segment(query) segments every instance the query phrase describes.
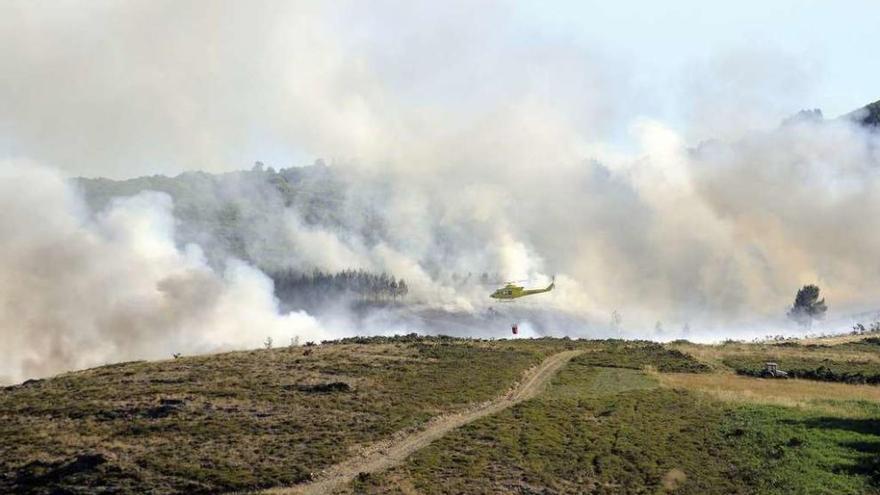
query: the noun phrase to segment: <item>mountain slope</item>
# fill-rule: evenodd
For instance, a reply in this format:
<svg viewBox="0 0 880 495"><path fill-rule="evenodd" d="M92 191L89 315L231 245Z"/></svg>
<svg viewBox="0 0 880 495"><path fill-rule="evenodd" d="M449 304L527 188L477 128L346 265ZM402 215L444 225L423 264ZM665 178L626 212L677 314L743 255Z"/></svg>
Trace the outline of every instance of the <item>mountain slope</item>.
<svg viewBox="0 0 880 495"><path fill-rule="evenodd" d="M853 120L861 124L872 128L880 126L880 99L848 114L845 117Z"/></svg>

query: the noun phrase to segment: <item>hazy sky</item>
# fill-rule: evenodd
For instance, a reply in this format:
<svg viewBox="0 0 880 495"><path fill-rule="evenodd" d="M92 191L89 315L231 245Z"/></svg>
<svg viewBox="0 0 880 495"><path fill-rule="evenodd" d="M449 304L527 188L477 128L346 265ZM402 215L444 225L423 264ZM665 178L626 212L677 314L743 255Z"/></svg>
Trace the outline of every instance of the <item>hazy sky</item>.
<svg viewBox="0 0 880 495"><path fill-rule="evenodd" d="M802 104L822 107L832 117L879 98L880 65L872 62L875 56L871 41L880 14L880 2L868 0L848 0L831 2L819 0L743 0L735 2L708 2L696 0L678 0L666 2L625 1L613 2L586 0L555 2L550 6L538 2L519 4L517 19L543 32L553 32L576 43L596 47L619 56L624 63L633 64L643 84L656 84L687 72L695 65L729 51L773 51L802 65L813 75L810 99Z"/></svg>
<svg viewBox="0 0 880 495"><path fill-rule="evenodd" d="M121 177L195 169L224 170L246 167L258 159L277 166L306 163L316 158L394 161L396 143L463 133L515 105L540 107L534 119L561 113L584 141L629 147L631 125L642 116L663 121L692 141L738 135L749 128L775 125L783 117L804 108L819 107L833 117L880 98L880 70L871 43L880 14L880 3L866 0L829 2L798 0L715 2L566 1L562 2L209 2L175 1L78 2L6 0L0 6L0 157L27 158L77 174Z"/></svg>

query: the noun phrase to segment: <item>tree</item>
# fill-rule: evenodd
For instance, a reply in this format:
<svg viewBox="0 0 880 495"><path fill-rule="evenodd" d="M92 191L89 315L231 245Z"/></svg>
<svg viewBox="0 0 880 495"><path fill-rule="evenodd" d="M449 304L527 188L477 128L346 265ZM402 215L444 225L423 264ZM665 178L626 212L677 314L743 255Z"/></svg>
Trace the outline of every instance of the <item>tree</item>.
<svg viewBox="0 0 880 495"><path fill-rule="evenodd" d="M811 326L813 320L822 318L827 310L827 306L824 299L819 299L820 291L818 286L810 284L798 290L792 307L788 312L788 317L804 326Z"/></svg>
<svg viewBox="0 0 880 495"><path fill-rule="evenodd" d="M613 310L611 314L610 326L613 331L618 332L620 331L622 324L622 316L617 310Z"/></svg>

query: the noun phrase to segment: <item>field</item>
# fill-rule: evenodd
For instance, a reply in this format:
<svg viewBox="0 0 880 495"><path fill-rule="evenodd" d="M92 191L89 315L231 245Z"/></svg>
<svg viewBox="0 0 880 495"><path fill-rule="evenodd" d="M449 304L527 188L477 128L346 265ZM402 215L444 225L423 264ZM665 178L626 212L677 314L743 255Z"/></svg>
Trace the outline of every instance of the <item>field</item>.
<svg viewBox="0 0 880 495"><path fill-rule="evenodd" d="M760 379L723 373L702 374L698 375L692 374L670 373L672 374L652 374L666 387L702 392L724 402L766 404L815 409L825 409L838 414L846 414L849 401L869 401L880 402L880 387L869 385L856 385L836 383L827 383L805 380L782 380Z"/></svg>
<svg viewBox="0 0 880 495"><path fill-rule="evenodd" d="M775 362L792 377L823 381L880 384L880 340L876 336L856 341L848 341L831 345L819 343L801 344L795 341L773 344L739 344L735 343L718 346L703 346L691 344L679 344L672 347L714 364L720 369L729 369L743 375L759 376L766 362Z"/></svg>
<svg viewBox="0 0 880 495"><path fill-rule="evenodd" d="M880 388L864 385L827 384L797 380L765 380L724 373L706 373L699 367L683 366L699 373L662 373L654 371L676 355L662 356L649 348L627 353L641 358L647 371L593 366L600 354L590 353L576 359L557 376L550 389L536 399L467 426L419 452L402 465L386 473L365 477L349 486L350 493L667 493L828 493L880 493L878 459L880 447Z"/></svg>
<svg viewBox="0 0 880 495"><path fill-rule="evenodd" d="M879 346L869 341L803 345L731 344L717 346L555 339L485 341L412 337L353 339L311 347L296 347L106 366L4 389L0 393L0 493L215 493L287 486L306 487L332 465L366 454L389 451L413 431L430 430L440 417L454 417L506 394L539 362L567 349L580 353L548 378L549 384L534 398L497 406L426 443L387 470L365 470L340 491L344 493L406 494L473 493L657 493L880 494L880 386L797 379L773 380L738 374L738 363L778 363L822 362L835 371L876 364Z"/></svg>
<svg viewBox="0 0 880 495"><path fill-rule="evenodd" d="M711 427L723 421L724 408L694 395L660 388L650 376L635 370L593 367L576 360L559 375L549 390L541 397L465 427L415 455L409 462L395 470L352 487L352 493L405 493L398 488L403 480L421 493L653 493L665 484L688 489L682 493L745 493L746 487L732 481L741 476L729 460L736 457L720 431ZM719 462L706 462L706 456L711 456ZM443 478L444 484L434 483Z"/></svg>
<svg viewBox="0 0 880 495"><path fill-rule="evenodd" d="M348 456L351 450L424 422L431 417L489 399L511 386L523 372L548 353L563 349L565 341L541 342L526 347L515 343L490 346L476 342L440 339L398 340L363 344L339 344L254 351L154 362L125 363L64 375L49 380L3 389L0 396L0 493L49 493L55 488L90 493L104 488L136 493L148 486L153 493L211 493L296 483L309 479L313 473Z"/></svg>

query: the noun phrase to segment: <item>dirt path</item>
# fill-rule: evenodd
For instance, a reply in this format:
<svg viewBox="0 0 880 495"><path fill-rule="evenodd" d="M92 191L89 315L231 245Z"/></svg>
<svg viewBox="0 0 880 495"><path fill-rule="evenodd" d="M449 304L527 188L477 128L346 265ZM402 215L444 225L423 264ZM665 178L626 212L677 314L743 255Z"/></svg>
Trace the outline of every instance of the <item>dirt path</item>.
<svg viewBox="0 0 880 495"><path fill-rule="evenodd" d="M506 395L473 409L459 413L437 418L428 423L427 427L406 437L366 449L365 453L326 469L317 481L286 488L278 488L265 491L266 494L327 494L349 483L360 473L374 473L383 471L403 461L409 456L452 430L478 419L498 412L537 395L556 373L573 357L583 351L565 351L549 357L538 366L528 371L520 384Z"/></svg>

